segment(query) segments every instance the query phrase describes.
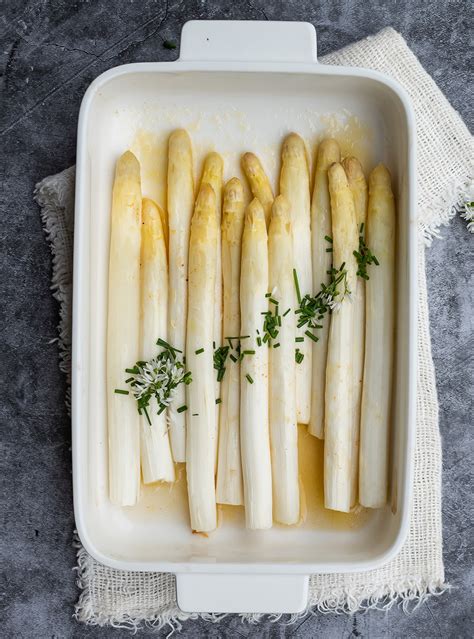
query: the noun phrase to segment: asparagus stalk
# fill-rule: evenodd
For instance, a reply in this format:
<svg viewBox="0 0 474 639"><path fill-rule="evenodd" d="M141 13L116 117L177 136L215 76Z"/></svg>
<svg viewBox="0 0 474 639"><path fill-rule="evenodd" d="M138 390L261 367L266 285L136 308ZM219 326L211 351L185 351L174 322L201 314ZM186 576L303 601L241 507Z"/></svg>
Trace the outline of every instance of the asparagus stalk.
<svg viewBox="0 0 474 639"><path fill-rule="evenodd" d="M148 198L142 200L141 274L141 305L140 358L146 362L156 354L156 341L158 337L166 340L167 334L168 268L164 233L162 224L163 216L160 212L160 207ZM160 481L174 482L175 474L169 439L167 422L165 413L158 414L157 399L152 397L147 419L143 414L140 419L140 444L142 475L144 484Z"/></svg>
<svg viewBox="0 0 474 639"><path fill-rule="evenodd" d="M352 411L353 417L351 488L351 506L354 506L357 500L358 482L360 423L360 416L364 360L365 334L365 282L363 278L357 276L352 297L354 312L353 362L353 407ZM342 163L346 173L350 190L354 200L357 228L360 236L365 237L365 230L367 210L367 183L360 162L355 157L347 157Z"/></svg>
<svg viewBox="0 0 474 639"><path fill-rule="evenodd" d="M325 239L332 236L332 224L327 171L332 164L340 161L340 152L338 144L335 140L330 138L322 141L318 149L313 193L311 207L313 284L316 294L321 284L328 285L330 278L329 271L333 260L331 244ZM312 382L311 413L308 431L320 439L324 438L324 401L329 328L331 316L328 314L322 323L322 327L318 333L319 341L313 343L312 364Z"/></svg>
<svg viewBox="0 0 474 639"><path fill-rule="evenodd" d="M267 229L270 223L271 211L274 198L270 182L257 156L249 152L243 155L241 160L242 168L250 186L253 196L257 198L263 206Z"/></svg>
<svg viewBox="0 0 474 639"><path fill-rule="evenodd" d="M351 509L352 435L353 431L352 404L353 376L353 343L354 309L350 297L341 293L336 300L340 304L332 313L329 336L326 375L325 404L324 491L326 508L347 512ZM336 269L344 268L347 291L354 291L356 280L356 261L352 253L358 247L358 238L354 202L342 164L336 163L329 168L328 175L332 217L333 243L333 264Z"/></svg>
<svg viewBox="0 0 474 639"><path fill-rule="evenodd" d="M394 351L395 296L394 286L395 264L395 206L389 170L383 165L379 165L369 175L369 198L367 220L367 244L378 259L379 265L371 269L370 278L366 283L366 341L361 413L359 491L359 501L364 506L372 508L383 507L387 498L389 442L392 378Z"/></svg>
<svg viewBox="0 0 474 639"><path fill-rule="evenodd" d="M125 368L138 359L139 349L140 268L141 218L142 203L139 162L129 150L117 160L112 200L109 272L107 346L107 384L109 463L109 494L111 502L120 506L134 506L139 499L140 485L140 459L139 416L133 395L118 394L114 390L124 388Z"/></svg>
<svg viewBox="0 0 474 639"><path fill-rule="evenodd" d="M214 309L214 320L213 339L216 349L222 344L222 276L221 253L221 220L222 196L223 161L221 156L217 153L211 152L207 156L204 162L201 184L206 183L213 188L216 198L217 231L216 242L216 271L215 286ZM216 378L215 385L215 394L216 400L220 395L220 384ZM216 429L218 429L219 406L216 406ZM216 431L216 437L215 462L217 467L217 449L218 439Z"/></svg>
<svg viewBox="0 0 474 639"><path fill-rule="evenodd" d="M298 462L295 377L295 342L296 324L294 312L290 312L284 318L278 334L278 340L270 350L269 356L270 360L270 399L269 403L271 454L273 485L273 503L274 519L280 523L290 525L298 523L300 513ZM283 313L289 308L293 310L295 305L295 294L293 274L293 250L289 203L284 196L278 195L273 204L268 243L269 257L269 288Z"/></svg>
<svg viewBox="0 0 474 639"><path fill-rule="evenodd" d="M169 287L168 310L168 340L177 349L184 351L186 340L186 327L188 286L187 282L188 270L188 254L190 227L194 201L194 191L193 168L191 141L186 131L180 129L173 132L169 138L168 155L168 174L167 193L169 224ZM186 433L184 412L178 413L177 409L185 404L185 390L183 384L176 389L174 400L168 411L173 458L177 462L184 462L186 454L185 443Z"/></svg>
<svg viewBox="0 0 474 639"><path fill-rule="evenodd" d="M236 505L243 505L243 493L240 442L240 363L227 358L226 372L221 383L219 422L219 447L216 494L218 503ZM223 305L223 336L237 336L240 332L240 306L239 297L242 231L244 223L244 203L242 186L239 179L233 178L225 185L223 200L222 239Z"/></svg>
<svg viewBox="0 0 474 639"><path fill-rule="evenodd" d="M240 415L242 464L246 525L250 529L265 529L272 527L272 484L269 435L268 402L268 348L264 345L258 346L256 338L257 331L262 329L263 315L268 309L266 294L268 287L268 261L267 234L263 208L258 200L254 199L247 208L242 243L241 281L240 288L241 323L241 335L249 337L242 346L243 350L254 350L255 353L244 356L241 365L241 402Z"/></svg>
<svg viewBox="0 0 474 639"><path fill-rule="evenodd" d="M296 271L302 296L312 293L311 239L310 224L310 201L309 170L304 141L296 133L291 133L284 140L282 151L282 162L280 180L280 191L286 198L290 205L293 240L294 267ZM296 369L297 418L299 423L308 424L310 419L311 399L312 345L307 339L300 345L300 350L304 358ZM305 328L297 330L297 337L303 337Z"/></svg>
<svg viewBox="0 0 474 639"><path fill-rule="evenodd" d="M213 365L213 318L216 266L216 253L215 249L217 233L216 198L212 186L202 182L196 202L191 227L189 251L189 272L186 358L187 366L193 375L193 382L187 386L187 427L186 450L188 495L192 530L207 532L216 529L216 504L214 474L216 439L215 381Z"/></svg>

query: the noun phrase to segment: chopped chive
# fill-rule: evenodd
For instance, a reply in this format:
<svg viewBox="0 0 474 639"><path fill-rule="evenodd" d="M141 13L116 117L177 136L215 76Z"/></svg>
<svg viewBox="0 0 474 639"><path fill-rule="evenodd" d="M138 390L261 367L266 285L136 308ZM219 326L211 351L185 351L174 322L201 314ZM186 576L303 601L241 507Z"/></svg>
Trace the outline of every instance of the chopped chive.
<svg viewBox="0 0 474 639"><path fill-rule="evenodd" d="M199 416L199 414L198 413L194 413L194 414L191 415L193 416Z"/></svg>
<svg viewBox="0 0 474 639"><path fill-rule="evenodd" d="M283 312L283 317L285 317L291 310L291 308L288 308L285 312L284 314Z"/></svg>
<svg viewBox="0 0 474 639"><path fill-rule="evenodd" d="M135 377L130 377L126 379L125 382L126 383L128 383L133 382L134 378Z"/></svg>
<svg viewBox="0 0 474 639"><path fill-rule="evenodd" d="M255 350L244 350L243 353L245 355L251 355L255 354Z"/></svg>
<svg viewBox="0 0 474 639"><path fill-rule="evenodd" d="M221 398L217 398L215 401L216 406L217 405L221 403L222 402Z"/></svg>
<svg viewBox="0 0 474 639"><path fill-rule="evenodd" d="M217 376L217 381L220 382L221 382L224 376L225 372L225 367L219 370Z"/></svg>
<svg viewBox="0 0 474 639"><path fill-rule="evenodd" d="M196 355L200 354L204 352L204 348L199 348L201 349L197 349L195 352Z"/></svg>
<svg viewBox="0 0 474 639"><path fill-rule="evenodd" d="M187 410L187 405L183 405L181 406L177 409L177 413L181 413Z"/></svg>
<svg viewBox="0 0 474 639"><path fill-rule="evenodd" d="M278 326L282 327L280 326L282 326L282 322L281 317L280 315L277 316L277 320Z"/></svg>
<svg viewBox="0 0 474 639"><path fill-rule="evenodd" d="M333 252L333 248L327 248L324 250L328 253L332 253Z"/></svg>
<svg viewBox="0 0 474 639"><path fill-rule="evenodd" d="M144 405L143 410L144 412L149 425L150 425L151 427L152 423L149 416L145 406Z"/></svg>
<svg viewBox="0 0 474 639"><path fill-rule="evenodd" d="M137 374L139 372L137 367L133 367L135 368L126 368L125 371L126 373L133 374Z"/></svg>
<svg viewBox="0 0 474 639"><path fill-rule="evenodd" d="M229 355L230 358L234 363L237 362L237 358L232 354Z"/></svg>
<svg viewBox="0 0 474 639"><path fill-rule="evenodd" d="M320 339L308 330L306 332L305 330L305 335L306 335L311 339L316 342Z"/></svg>
<svg viewBox="0 0 474 639"><path fill-rule="evenodd" d="M166 407L165 405L161 405L157 413L159 415L163 413L164 411L165 409L166 411Z"/></svg>
<svg viewBox="0 0 474 639"><path fill-rule="evenodd" d="M247 373L246 376L247 379L250 384L253 384L254 382L253 378Z"/></svg>
<svg viewBox="0 0 474 639"><path fill-rule="evenodd" d="M173 50L177 48L177 44L173 41L169 40L165 40L164 42L163 40L163 46L164 48L169 50Z"/></svg>
<svg viewBox="0 0 474 639"><path fill-rule="evenodd" d="M277 343L273 345L273 348L277 348L280 347L280 343Z"/></svg>
<svg viewBox="0 0 474 639"><path fill-rule="evenodd" d="M213 342L213 349L217 348L216 347L216 344L214 340Z"/></svg>
<svg viewBox="0 0 474 639"><path fill-rule="evenodd" d="M160 338L159 338L156 343L158 345L175 352L176 353L182 353L182 351L172 346L167 342L164 340Z"/></svg>
<svg viewBox="0 0 474 639"><path fill-rule="evenodd" d="M300 305L301 301L301 296L299 284L298 277L296 269L293 269L293 275L295 286L297 297L298 302Z"/></svg>
<svg viewBox="0 0 474 639"><path fill-rule="evenodd" d="M269 298L269 302L275 305L278 305L278 301L271 297Z"/></svg>
<svg viewBox="0 0 474 639"><path fill-rule="evenodd" d="M257 335L256 341L258 346L260 347L262 344L262 339L258 336Z"/></svg>
<svg viewBox="0 0 474 639"><path fill-rule="evenodd" d="M374 256L372 256L372 257L374 264L378 266L379 264L379 263L378 259Z"/></svg>
<svg viewBox="0 0 474 639"><path fill-rule="evenodd" d="M129 391L120 389L115 389L114 391L116 394L129 395Z"/></svg>
<svg viewBox="0 0 474 639"><path fill-rule="evenodd" d="M333 239L330 236L326 235L325 234L324 238L326 241L332 244L333 243Z"/></svg>
<svg viewBox="0 0 474 639"><path fill-rule="evenodd" d="M295 342L300 343L304 342L304 338L302 337L296 337L295 340Z"/></svg>
<svg viewBox="0 0 474 639"><path fill-rule="evenodd" d="M269 298L271 297L271 293L266 293L265 296L265 298Z"/></svg>

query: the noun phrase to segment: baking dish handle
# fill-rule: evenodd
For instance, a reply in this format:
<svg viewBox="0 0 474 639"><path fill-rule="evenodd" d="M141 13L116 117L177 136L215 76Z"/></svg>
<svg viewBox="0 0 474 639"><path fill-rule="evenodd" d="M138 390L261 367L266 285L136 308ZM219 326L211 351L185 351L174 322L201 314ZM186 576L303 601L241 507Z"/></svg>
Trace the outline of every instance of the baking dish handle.
<svg viewBox="0 0 474 639"><path fill-rule="evenodd" d="M316 33L314 26L306 22L244 21L225 21L196 20L185 23L181 35L180 60L193 61L237 61L260 62L317 62Z"/></svg>
<svg viewBox="0 0 474 639"><path fill-rule="evenodd" d="M254 574L236 574L182 573L176 575L177 600L179 608L186 612L239 613L297 613L305 610L308 602L309 577L304 575Z"/></svg>

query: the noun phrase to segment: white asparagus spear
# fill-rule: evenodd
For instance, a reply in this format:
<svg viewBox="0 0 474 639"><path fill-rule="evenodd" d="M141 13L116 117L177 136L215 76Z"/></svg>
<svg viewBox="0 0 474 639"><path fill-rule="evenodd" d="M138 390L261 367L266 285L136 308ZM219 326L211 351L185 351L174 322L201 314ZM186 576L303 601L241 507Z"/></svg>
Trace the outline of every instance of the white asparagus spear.
<svg viewBox="0 0 474 639"><path fill-rule="evenodd" d="M206 183L213 188L216 198L217 231L216 246L216 269L214 313L214 338L215 348L219 348L222 344L222 276L221 253L221 222L222 200L223 162L222 158L217 152L211 152L206 157L204 163L201 184ZM215 380L215 394L216 400L220 395L220 383ZM218 427L219 407L216 405L216 430ZM215 459L217 468L217 452L218 438L216 433L216 441Z"/></svg>
<svg viewBox="0 0 474 639"><path fill-rule="evenodd" d="M186 131L180 129L173 132L169 138L167 192L169 227L169 288L168 311L168 341L174 347L184 352L186 340L188 253L191 218L194 204L194 187L192 150L190 138ZM177 462L185 462L186 413L177 413L177 408L185 404L185 389L183 383L177 387L173 403L168 411L173 458Z"/></svg>
<svg viewBox="0 0 474 639"><path fill-rule="evenodd" d="M358 489L359 449L360 431L360 414L362 391L365 339L365 280L361 277L357 277L352 297L354 308L353 361L353 420L351 488L351 506L356 505ZM354 157L347 157L342 163L344 167L354 202L358 233L364 237L367 211L367 183L359 160Z"/></svg>
<svg viewBox="0 0 474 639"><path fill-rule="evenodd" d="M189 251L188 312L187 329L186 358L187 367L192 375L192 381L187 387L187 416L186 461L188 492L191 526L194 531L207 532L216 529L216 503L214 473L216 441L215 378L213 363L213 318L216 266L216 257L215 246L217 234L216 203L215 193L209 184L202 183L196 201L191 227Z"/></svg>
<svg viewBox="0 0 474 639"><path fill-rule="evenodd" d="M334 139L328 138L321 142L318 149L311 209L312 257L314 294L318 293L322 284L328 285L330 279L329 272L332 262L331 244L324 238L332 236L331 212L327 172L332 164L340 161L340 152L338 144ZM308 432L320 439L324 439L324 418L326 367L329 330L331 316L327 314L322 323L322 327L318 332L319 342L313 343L312 362L312 381L311 414Z"/></svg>
<svg viewBox="0 0 474 639"><path fill-rule="evenodd" d="M241 403L240 416L242 467L243 477L246 527L250 529L266 529L272 527L272 483L270 451L268 405L268 349L266 345L258 346L256 340L257 330L262 331L263 321L263 313L268 310L268 302L265 296L268 289L268 259L267 234L263 208L258 200L254 199L247 208L242 243L241 281L240 288L241 322L241 336L251 336L242 341L242 350L255 350L255 354L245 355L241 363Z"/></svg>
<svg viewBox="0 0 474 639"><path fill-rule="evenodd" d="M240 363L227 358L225 375L221 383L219 421L219 447L216 494L218 503L236 505L243 505L243 491L240 444ZM239 298L241 258L241 247L245 208L242 184L238 178L233 178L225 185L223 200L222 235L223 308L223 336L236 336L240 334L240 303Z"/></svg>
<svg viewBox="0 0 474 639"><path fill-rule="evenodd" d="M361 414L360 464L359 477L359 501L363 506L373 508L381 507L386 503L387 495L391 397L394 353L395 297L395 234L396 214L390 174L385 165L378 165L369 175L369 199L367 219L367 245L378 260L379 266L370 266L369 279L366 283L366 342Z"/></svg>
<svg viewBox="0 0 474 639"><path fill-rule="evenodd" d="M266 174L258 157L252 153L248 152L243 155L241 160L242 168L250 186L253 196L257 198L263 206L267 228L269 226L273 201L274 197L270 182Z"/></svg>
<svg viewBox="0 0 474 639"><path fill-rule="evenodd" d="M284 140L282 151L282 162L280 180L280 191L286 198L290 205L293 240L294 266L296 270L302 297L313 292L312 280L310 214L310 198L309 171L305 145L301 137L294 133L290 133ZM310 419L311 401L312 343L307 338L300 346L300 350L304 357L303 361L296 367L296 378L297 418L299 423L308 424ZM296 330L299 337L304 335L304 328Z"/></svg>
<svg viewBox="0 0 474 639"><path fill-rule="evenodd" d="M168 267L165 240L162 224L164 217L156 203L149 199L144 198L142 202L141 274L141 305L140 358L145 361L149 360L159 352L156 342L158 338L167 339ZM158 405L156 399L152 398L148 414L151 425L144 414L140 419L140 446L142 475L144 484L160 481L172 482L176 479L168 433L168 428L165 411L158 415Z"/></svg>
<svg viewBox="0 0 474 639"><path fill-rule="evenodd" d="M272 297L278 301L280 317L289 309L292 310L282 318L282 324L275 342L280 346L270 349L269 377L270 381L269 406L272 473L273 481L273 510L275 522L290 525L298 523L300 515L299 480L298 473L298 435L296 415L295 365L295 344L296 324L294 311L295 305L295 291L293 273L293 251L289 204L283 195L278 195L273 204L268 240L269 260L269 289L272 293Z"/></svg>
<svg viewBox="0 0 474 639"><path fill-rule="evenodd" d="M122 506L134 506L138 501L140 489L140 458L139 417L134 396L115 393L115 389L124 389L125 368L133 366L139 357L140 264L141 222L141 210L142 204L139 162L131 152L127 151L117 161L112 199L109 271L107 344L107 384L109 463L109 495L112 503Z"/></svg>
<svg viewBox="0 0 474 639"><path fill-rule="evenodd" d="M347 295L343 296L344 282L339 285L342 294L335 300L340 302L340 307L333 310L330 327L327 361L325 400L324 492L326 508L347 512L351 509L352 437L353 430L352 405L353 375L353 341L354 309L352 301ZM346 283L349 291L355 291L357 263L352 252L358 248L358 238L354 203L345 172L340 163L335 163L329 168L328 175L332 215L333 263L335 269L340 269L343 264L346 271Z"/></svg>

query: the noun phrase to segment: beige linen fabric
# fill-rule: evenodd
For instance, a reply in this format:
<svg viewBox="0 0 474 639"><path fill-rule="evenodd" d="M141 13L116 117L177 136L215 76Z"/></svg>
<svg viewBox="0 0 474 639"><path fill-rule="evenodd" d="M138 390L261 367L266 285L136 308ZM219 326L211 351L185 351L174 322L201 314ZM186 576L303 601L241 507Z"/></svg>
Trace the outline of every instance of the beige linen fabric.
<svg viewBox="0 0 474 639"><path fill-rule="evenodd" d="M441 503L441 450L438 423L438 407L430 342L425 265L425 248L463 202L472 176L472 140L467 128L409 49L401 36L392 29L386 29L378 34L324 57L322 63L373 68L391 76L404 86L413 101L417 128L419 257L418 274L419 299L418 312L418 393L413 505L409 535L399 555L380 569L360 574L320 574L311 576L308 607L328 611L353 611L370 606L387 607L400 600L406 606L412 601L420 602L429 595L442 593L446 588L442 555ZM127 572L107 568L94 561L76 540L78 551L78 584L82 591L76 607L76 616L81 621L92 624L137 627L141 624L160 626L169 623L175 627L191 616L177 609L174 576L170 574ZM69 375L71 336L71 281L74 173L73 167L58 175L47 178L38 185L36 195L53 255L53 293L62 306L59 336L61 351L61 368ZM218 615L205 614L205 619L218 620ZM256 621L260 616L245 615Z"/></svg>

